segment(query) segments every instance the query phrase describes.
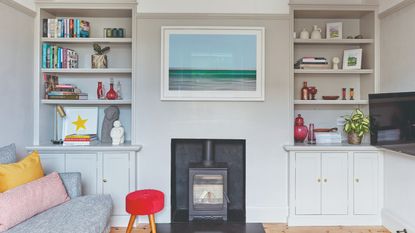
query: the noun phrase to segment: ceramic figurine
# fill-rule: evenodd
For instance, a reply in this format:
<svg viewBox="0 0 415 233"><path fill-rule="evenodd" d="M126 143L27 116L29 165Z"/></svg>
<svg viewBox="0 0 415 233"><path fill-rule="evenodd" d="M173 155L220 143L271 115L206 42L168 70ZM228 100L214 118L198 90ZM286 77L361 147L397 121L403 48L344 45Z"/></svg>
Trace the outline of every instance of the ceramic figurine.
<svg viewBox="0 0 415 233"><path fill-rule="evenodd" d="M320 28L316 25L314 25L313 28L313 30L311 34L311 39L322 39L321 32L322 32L321 28Z"/></svg>
<svg viewBox="0 0 415 233"><path fill-rule="evenodd" d="M308 130L307 126L304 125L304 120L301 116L301 114L298 114L297 118L295 120L294 132L294 136L295 142L299 142L303 143L306 138L308 134Z"/></svg>
<svg viewBox="0 0 415 233"><path fill-rule="evenodd" d="M111 131L110 135L112 139L112 145L119 145L124 143L124 133L125 131L123 127L122 126L121 122L117 120L117 121L114 122L113 126L114 126Z"/></svg>
<svg viewBox="0 0 415 233"><path fill-rule="evenodd" d="M300 34L300 39L309 39L310 37L309 33L304 27Z"/></svg>
<svg viewBox="0 0 415 233"><path fill-rule="evenodd" d="M105 114L105 116L102 125L101 134L101 138L100 138L102 143L110 143L112 142L110 134L111 134L111 130L115 121L119 119L120 111L118 107L114 106L110 106L104 110Z"/></svg>
<svg viewBox="0 0 415 233"><path fill-rule="evenodd" d="M333 57L332 61L333 63L333 70L338 70L339 68L338 63L339 65L340 59L337 57Z"/></svg>

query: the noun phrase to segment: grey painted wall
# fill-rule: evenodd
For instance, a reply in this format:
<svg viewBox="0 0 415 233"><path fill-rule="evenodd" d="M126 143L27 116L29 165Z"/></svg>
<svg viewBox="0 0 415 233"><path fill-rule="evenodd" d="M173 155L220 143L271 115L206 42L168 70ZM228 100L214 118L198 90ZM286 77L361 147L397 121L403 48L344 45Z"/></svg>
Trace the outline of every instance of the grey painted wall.
<svg viewBox="0 0 415 233"><path fill-rule="evenodd" d="M25 154L24 147L32 143L33 117L33 38L34 18L33 18L0 2L0 18L2 33L1 41L0 72L1 83L0 90L0 119L1 125L0 142L0 146L15 142L18 148L19 157Z"/></svg>
<svg viewBox="0 0 415 233"><path fill-rule="evenodd" d="M138 188L155 188L164 191L168 198L170 195L170 143L172 138L208 138L247 139L247 181L246 185L247 197L247 222L285 222L287 214L287 155L283 149L283 145L289 143L290 122L289 113L289 57L290 52L289 43L289 21L287 17L279 19L250 19L244 20L228 19L199 19L195 18L181 19L142 18L138 20L137 58L138 76L136 95L137 119L137 138L139 143L143 145L143 149L139 156L138 183ZM161 26L193 26L248 26L265 27L266 33L266 102L160 102ZM168 222L170 218L170 201L166 200L166 208L158 218L161 222Z"/></svg>
<svg viewBox="0 0 415 233"><path fill-rule="evenodd" d="M415 21L415 3L381 20L381 92L415 91L415 75L414 62L415 46L414 41L415 35L415 31L412 26ZM384 213L386 216L384 219L384 224L394 231L406 227L409 232L415 232L415 226L414 222L415 216L415 157L386 151L384 164L385 188L385 194ZM390 221L389 215L394 215L397 221Z"/></svg>

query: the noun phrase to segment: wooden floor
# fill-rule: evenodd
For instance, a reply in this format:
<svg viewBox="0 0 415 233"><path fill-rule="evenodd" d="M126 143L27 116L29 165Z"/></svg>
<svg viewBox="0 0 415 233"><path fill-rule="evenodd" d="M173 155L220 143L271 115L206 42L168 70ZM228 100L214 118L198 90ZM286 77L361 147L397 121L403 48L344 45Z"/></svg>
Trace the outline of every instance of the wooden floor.
<svg viewBox="0 0 415 233"><path fill-rule="evenodd" d="M340 226L332 227L289 227L285 224L264 224L264 228L267 233L391 233L383 227L373 227L369 226L365 227L344 227ZM134 233L151 233L147 225L142 225L132 231ZM125 228L112 228L110 233L125 233Z"/></svg>

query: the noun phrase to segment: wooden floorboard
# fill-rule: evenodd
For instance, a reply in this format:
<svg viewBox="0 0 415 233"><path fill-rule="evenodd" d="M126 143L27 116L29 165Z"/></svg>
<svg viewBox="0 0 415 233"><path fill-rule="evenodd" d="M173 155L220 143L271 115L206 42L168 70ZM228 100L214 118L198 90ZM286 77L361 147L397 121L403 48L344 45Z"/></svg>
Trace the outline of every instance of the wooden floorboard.
<svg viewBox="0 0 415 233"><path fill-rule="evenodd" d="M285 224L264 224L264 228L266 233L390 233L386 228L377 226L370 226L348 227L339 226L331 227L289 227ZM150 233L148 225L144 224L136 228L131 232L135 233ZM110 233L125 233L125 228L113 227Z"/></svg>

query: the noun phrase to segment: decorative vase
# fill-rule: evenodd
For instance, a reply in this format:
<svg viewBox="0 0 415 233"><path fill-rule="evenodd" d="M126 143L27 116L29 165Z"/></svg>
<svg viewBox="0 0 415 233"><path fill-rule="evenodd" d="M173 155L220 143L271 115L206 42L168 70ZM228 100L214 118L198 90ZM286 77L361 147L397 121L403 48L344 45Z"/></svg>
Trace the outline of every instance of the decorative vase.
<svg viewBox="0 0 415 233"><path fill-rule="evenodd" d="M107 56L105 55L99 55L95 54L91 56L91 60L92 68L96 69L107 68L108 68Z"/></svg>
<svg viewBox="0 0 415 233"><path fill-rule="evenodd" d="M319 29L317 25L314 25L313 28L313 30L311 34L311 39L322 39L321 33L322 31L320 27Z"/></svg>
<svg viewBox="0 0 415 233"><path fill-rule="evenodd" d="M295 120L294 132L294 136L295 142L299 142L303 143L306 138L308 134L308 129L304 124L304 120L301 116L301 114L298 114L297 118Z"/></svg>
<svg viewBox="0 0 415 233"><path fill-rule="evenodd" d="M349 133L348 136L348 142L349 144L358 145L362 143L362 137L359 137L358 134L354 133Z"/></svg>
<svg viewBox="0 0 415 233"><path fill-rule="evenodd" d="M99 83L98 81L97 94L97 99L103 99L104 97L104 92L101 80Z"/></svg>
<svg viewBox="0 0 415 233"><path fill-rule="evenodd" d="M304 27L300 34L300 39L309 39L310 37L309 33Z"/></svg>
<svg viewBox="0 0 415 233"><path fill-rule="evenodd" d="M109 100L116 100L118 97L118 95L116 91L115 91L113 86L115 85L112 83L110 83L110 89L106 94L106 98Z"/></svg>

